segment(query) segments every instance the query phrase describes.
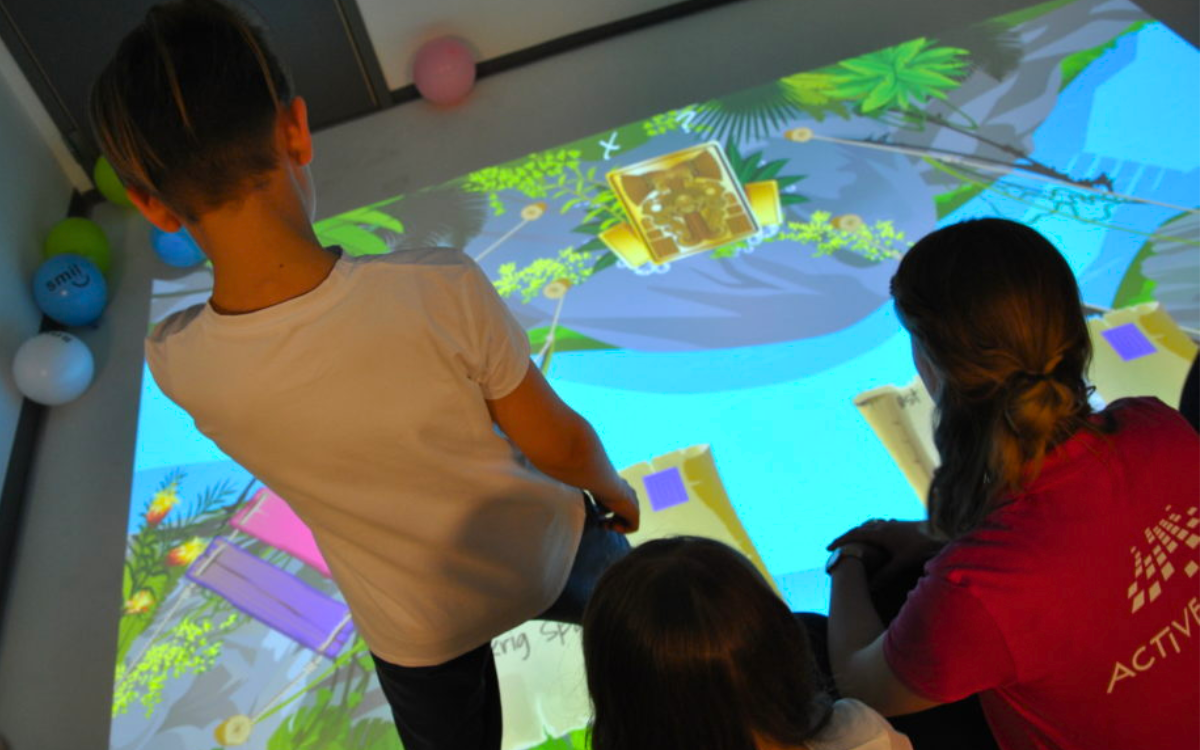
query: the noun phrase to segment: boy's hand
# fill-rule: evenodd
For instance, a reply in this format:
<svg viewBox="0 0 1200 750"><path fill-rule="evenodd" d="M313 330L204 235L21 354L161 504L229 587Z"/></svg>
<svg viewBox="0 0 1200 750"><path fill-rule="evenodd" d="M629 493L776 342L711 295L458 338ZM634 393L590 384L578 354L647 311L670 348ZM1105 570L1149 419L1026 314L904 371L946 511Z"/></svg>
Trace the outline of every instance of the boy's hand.
<svg viewBox="0 0 1200 750"><path fill-rule="evenodd" d="M493 420L505 434L540 471L570 486L589 490L598 502L614 514L608 523L612 529L621 533L630 533L638 529L640 520L637 494L612 466L593 428L558 397L535 365L530 361L524 380L508 396L486 401Z"/></svg>
<svg viewBox="0 0 1200 750"><path fill-rule="evenodd" d="M628 534L637 531L640 525L640 504L636 493L626 480L619 478L619 486L620 494L615 497L607 497L599 498L598 502L605 508L612 512L613 516L606 522L607 528L622 534Z"/></svg>

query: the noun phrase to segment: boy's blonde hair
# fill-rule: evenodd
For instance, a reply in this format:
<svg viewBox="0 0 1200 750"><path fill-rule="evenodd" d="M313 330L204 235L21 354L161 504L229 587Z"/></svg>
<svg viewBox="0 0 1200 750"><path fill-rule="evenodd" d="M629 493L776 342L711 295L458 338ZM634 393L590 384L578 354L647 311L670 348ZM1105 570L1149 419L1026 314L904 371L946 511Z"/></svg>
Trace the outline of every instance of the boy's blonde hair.
<svg viewBox="0 0 1200 750"><path fill-rule="evenodd" d="M123 183L158 199L189 222L238 198L261 183L265 174L278 165L273 133L278 112L292 96L288 75L266 42L265 34L236 9L217 0L180 0L151 7L143 20L121 43L114 58L102 71L91 90L90 117L98 143Z"/></svg>

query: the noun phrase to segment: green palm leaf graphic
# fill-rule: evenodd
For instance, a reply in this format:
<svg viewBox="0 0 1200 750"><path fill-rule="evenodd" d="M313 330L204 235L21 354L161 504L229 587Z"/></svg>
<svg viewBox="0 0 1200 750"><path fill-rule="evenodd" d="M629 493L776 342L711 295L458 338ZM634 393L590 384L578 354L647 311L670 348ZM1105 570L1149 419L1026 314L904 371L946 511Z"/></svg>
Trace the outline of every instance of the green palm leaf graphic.
<svg viewBox="0 0 1200 750"><path fill-rule="evenodd" d="M948 92L957 88L969 67L968 52L961 48L937 46L926 38L918 38L902 44L842 62L832 69L833 88L827 92L830 98L856 101L862 114L869 114L883 110L906 110L925 104L932 99L946 99Z"/></svg>

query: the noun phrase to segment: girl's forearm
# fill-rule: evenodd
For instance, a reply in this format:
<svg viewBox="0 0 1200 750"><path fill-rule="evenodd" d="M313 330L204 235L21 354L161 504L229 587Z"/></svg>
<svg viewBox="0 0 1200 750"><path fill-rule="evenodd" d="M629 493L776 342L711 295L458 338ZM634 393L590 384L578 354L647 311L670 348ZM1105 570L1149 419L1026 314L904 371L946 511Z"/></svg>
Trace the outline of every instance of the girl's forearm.
<svg viewBox="0 0 1200 750"><path fill-rule="evenodd" d="M843 695L849 697L861 697L866 686L860 685L855 670L854 655L876 640L885 628L870 599L868 581L865 567L861 559L849 558L838 564L831 574L831 602L828 629L828 649L835 682Z"/></svg>

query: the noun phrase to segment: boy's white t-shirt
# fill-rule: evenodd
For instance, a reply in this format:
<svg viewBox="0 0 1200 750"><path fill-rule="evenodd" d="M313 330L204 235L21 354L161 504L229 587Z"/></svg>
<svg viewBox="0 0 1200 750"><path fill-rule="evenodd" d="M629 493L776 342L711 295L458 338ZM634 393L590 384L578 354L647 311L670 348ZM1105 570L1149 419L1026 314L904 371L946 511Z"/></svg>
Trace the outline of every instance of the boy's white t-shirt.
<svg viewBox="0 0 1200 750"><path fill-rule="evenodd" d="M564 587L582 532L584 509L579 491L538 472L494 426L485 401L506 396L522 382L530 363L528 339L477 265L458 250L431 249L360 258L342 256L322 285L302 296L247 315L221 315L205 304L172 315L157 326L145 345L150 368L162 391L191 415L199 431L284 499L310 527L368 647L382 659L405 666L434 666L464 653L547 609Z"/></svg>

